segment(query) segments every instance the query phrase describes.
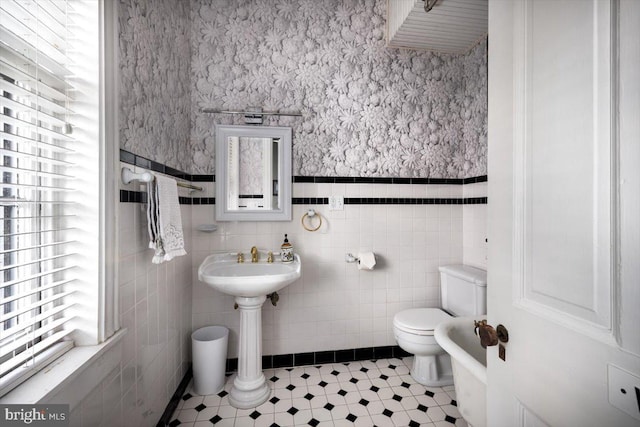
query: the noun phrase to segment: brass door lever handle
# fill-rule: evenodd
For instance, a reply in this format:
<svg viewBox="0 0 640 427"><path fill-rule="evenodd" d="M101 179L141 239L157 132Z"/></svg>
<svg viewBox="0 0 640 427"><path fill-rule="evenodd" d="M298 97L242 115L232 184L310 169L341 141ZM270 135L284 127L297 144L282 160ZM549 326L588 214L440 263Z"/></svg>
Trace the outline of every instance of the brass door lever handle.
<svg viewBox="0 0 640 427"><path fill-rule="evenodd" d="M484 349L488 346L492 346L497 345L498 341L497 333L494 328L490 325L488 325L486 320L483 320L474 322L475 326L474 332L480 337L481 344Z"/></svg>
<svg viewBox="0 0 640 427"><path fill-rule="evenodd" d="M509 341L508 330L502 324L498 325L497 330L487 323L486 319L478 321L474 321L474 333L480 337L481 344L483 348L496 345L500 342L505 343Z"/></svg>

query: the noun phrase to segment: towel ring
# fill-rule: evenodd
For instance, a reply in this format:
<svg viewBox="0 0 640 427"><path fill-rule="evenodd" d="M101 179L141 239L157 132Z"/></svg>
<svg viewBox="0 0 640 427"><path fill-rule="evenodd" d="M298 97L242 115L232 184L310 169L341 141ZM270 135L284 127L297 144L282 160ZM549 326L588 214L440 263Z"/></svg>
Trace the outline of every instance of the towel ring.
<svg viewBox="0 0 640 427"><path fill-rule="evenodd" d="M309 211L302 216L301 223L304 229L308 231L313 232L317 231L322 225L322 217L321 215L316 213L313 209L310 209ZM319 220L317 227L313 228L309 227L305 224L305 220L307 217L310 218L316 217L314 216L317 216Z"/></svg>

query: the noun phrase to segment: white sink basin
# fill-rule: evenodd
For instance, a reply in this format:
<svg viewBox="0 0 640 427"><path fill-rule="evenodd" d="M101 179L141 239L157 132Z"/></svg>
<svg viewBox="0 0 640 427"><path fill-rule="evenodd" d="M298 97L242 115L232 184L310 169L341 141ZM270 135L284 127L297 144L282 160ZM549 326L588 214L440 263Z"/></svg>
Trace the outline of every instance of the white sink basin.
<svg viewBox="0 0 640 427"><path fill-rule="evenodd" d="M294 255L294 261L289 263L277 261L266 263L267 255L260 251L259 262L253 263L249 260L238 264L236 254L214 254L206 258L198 269L198 278L216 290L234 296L240 312L240 321L238 359L238 375L234 378L229 397L229 403L236 408L245 409L257 407L269 399L271 390L262 371L262 341L261 308L266 299L266 295L279 290L301 277L301 261L298 255Z"/></svg>
<svg viewBox="0 0 640 427"><path fill-rule="evenodd" d="M296 253L293 262L285 263L276 260L272 263L266 263L266 254L260 252L260 262L252 263L250 258L243 263L238 263L235 254L216 254L208 256L199 267L198 274L199 279L220 292L238 297L253 297L266 295L279 290L298 279L301 275L301 260Z"/></svg>

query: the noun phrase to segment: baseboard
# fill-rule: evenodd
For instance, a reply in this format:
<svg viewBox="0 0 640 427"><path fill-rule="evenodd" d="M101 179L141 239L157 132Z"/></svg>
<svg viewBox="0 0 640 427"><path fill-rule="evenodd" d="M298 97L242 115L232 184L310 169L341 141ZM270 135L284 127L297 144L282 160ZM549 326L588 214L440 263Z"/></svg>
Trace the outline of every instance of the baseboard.
<svg viewBox="0 0 640 427"><path fill-rule="evenodd" d="M166 407L161 418L157 423L156 427L168 427L172 416L175 411L191 380L193 374L190 366L177 388Z"/></svg>
<svg viewBox="0 0 640 427"><path fill-rule="evenodd" d="M397 346L382 346L378 347L373 347L302 353L273 355L266 355L262 357L262 368L265 369L332 363L342 363L354 361L377 359L396 357L406 357L411 355ZM238 362L237 358L227 359L226 372L236 372Z"/></svg>

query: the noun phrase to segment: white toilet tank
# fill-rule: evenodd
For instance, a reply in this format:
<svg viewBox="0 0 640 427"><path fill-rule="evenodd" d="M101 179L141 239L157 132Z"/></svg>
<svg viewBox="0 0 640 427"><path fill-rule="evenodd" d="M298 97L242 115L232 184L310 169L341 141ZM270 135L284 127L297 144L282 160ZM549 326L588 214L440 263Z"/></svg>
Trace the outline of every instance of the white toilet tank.
<svg viewBox="0 0 640 427"><path fill-rule="evenodd" d="M481 315L486 314L486 296L487 276L486 271L474 267L463 265L439 266L440 275L442 308L446 311L455 316L462 316Z"/></svg>

